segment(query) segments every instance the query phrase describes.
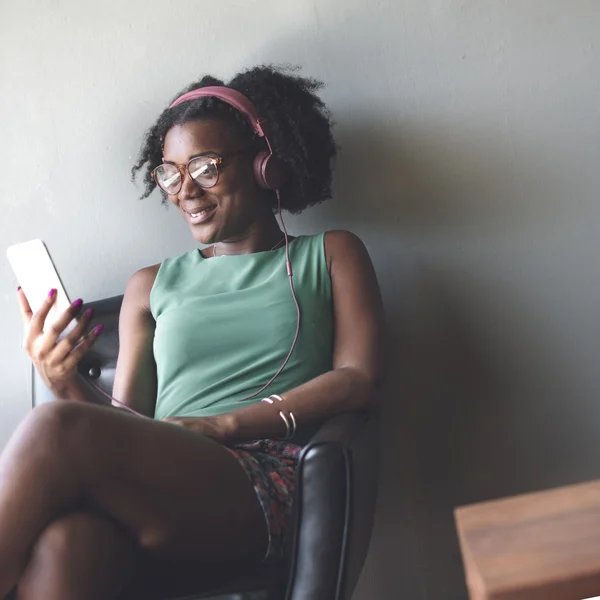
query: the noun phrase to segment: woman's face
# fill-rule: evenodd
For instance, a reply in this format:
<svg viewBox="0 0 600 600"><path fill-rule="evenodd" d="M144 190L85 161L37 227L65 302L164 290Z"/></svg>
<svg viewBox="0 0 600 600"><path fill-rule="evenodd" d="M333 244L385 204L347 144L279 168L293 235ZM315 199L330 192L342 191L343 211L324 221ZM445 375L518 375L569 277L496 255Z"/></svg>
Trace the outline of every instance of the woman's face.
<svg viewBox="0 0 600 600"><path fill-rule="evenodd" d="M263 191L255 181L253 170L254 150L238 151L248 145L228 122L214 119L210 120L197 120L174 126L166 133L162 160L182 166L200 154L211 153L225 158L219 166L219 177L216 186L206 189L199 187L186 172L181 189L177 195L168 195L169 199L180 211L186 220L195 239L201 244L211 244L220 241L241 239L257 220L264 218L265 212L269 210Z"/></svg>

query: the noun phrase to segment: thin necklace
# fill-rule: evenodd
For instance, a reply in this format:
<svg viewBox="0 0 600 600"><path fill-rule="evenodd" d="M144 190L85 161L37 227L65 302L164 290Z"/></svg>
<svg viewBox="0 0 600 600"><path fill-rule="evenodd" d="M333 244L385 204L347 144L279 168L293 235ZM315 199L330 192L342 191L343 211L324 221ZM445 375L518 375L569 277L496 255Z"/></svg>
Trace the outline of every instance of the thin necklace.
<svg viewBox="0 0 600 600"><path fill-rule="evenodd" d="M270 247L269 251L273 251L274 250L279 246L281 245L281 243L285 241L285 237L282 237L271 249ZM216 253L216 244L214 244L213 247L213 258L217 256Z"/></svg>

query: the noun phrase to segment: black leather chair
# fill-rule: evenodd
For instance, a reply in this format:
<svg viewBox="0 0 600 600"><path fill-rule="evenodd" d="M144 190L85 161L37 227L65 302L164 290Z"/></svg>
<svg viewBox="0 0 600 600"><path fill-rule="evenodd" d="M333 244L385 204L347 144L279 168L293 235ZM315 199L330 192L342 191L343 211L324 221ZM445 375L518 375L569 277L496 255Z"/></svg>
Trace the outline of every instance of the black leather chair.
<svg viewBox="0 0 600 600"><path fill-rule="evenodd" d="M301 453L297 475L294 534L289 564L273 570L249 573L247 577L182 597L171 590L160 599L201 600L350 600L365 559L370 540L377 489L377 425L375 415L367 413L346 413L335 416L324 423ZM111 393L118 349L118 319L122 295L87 304L94 309L94 324L103 323L106 327L94 347L79 364L80 372L107 392ZM33 369L32 389L34 406L53 399L37 374ZM135 594L135 600L147 600L148 596Z"/></svg>

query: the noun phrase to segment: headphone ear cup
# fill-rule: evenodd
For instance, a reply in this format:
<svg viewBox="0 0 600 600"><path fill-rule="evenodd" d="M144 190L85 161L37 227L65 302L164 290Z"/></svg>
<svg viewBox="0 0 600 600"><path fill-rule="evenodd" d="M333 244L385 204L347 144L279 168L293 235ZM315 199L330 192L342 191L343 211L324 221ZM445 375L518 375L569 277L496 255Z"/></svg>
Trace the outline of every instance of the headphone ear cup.
<svg viewBox="0 0 600 600"><path fill-rule="evenodd" d="M278 158L267 151L263 151L256 154L254 161L254 173L258 185L264 189L275 190L282 189L288 178L288 170L285 164Z"/></svg>

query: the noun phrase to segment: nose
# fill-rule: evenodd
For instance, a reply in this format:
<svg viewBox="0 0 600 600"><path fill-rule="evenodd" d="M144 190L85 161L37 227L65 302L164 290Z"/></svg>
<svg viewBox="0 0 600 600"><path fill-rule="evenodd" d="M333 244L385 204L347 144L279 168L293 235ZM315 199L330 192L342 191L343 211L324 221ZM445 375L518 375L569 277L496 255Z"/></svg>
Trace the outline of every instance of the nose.
<svg viewBox="0 0 600 600"><path fill-rule="evenodd" d="M191 199L203 196L205 194L205 190L196 184L192 178L186 170L185 176L183 179L182 186L178 194L178 198L181 200Z"/></svg>

